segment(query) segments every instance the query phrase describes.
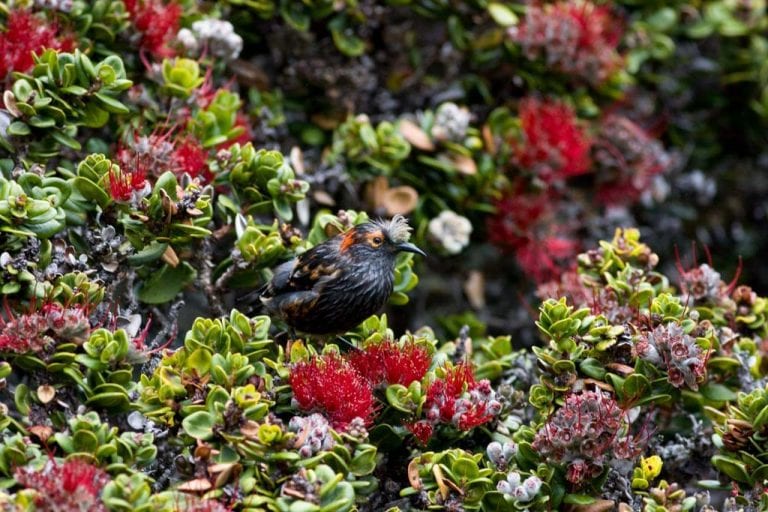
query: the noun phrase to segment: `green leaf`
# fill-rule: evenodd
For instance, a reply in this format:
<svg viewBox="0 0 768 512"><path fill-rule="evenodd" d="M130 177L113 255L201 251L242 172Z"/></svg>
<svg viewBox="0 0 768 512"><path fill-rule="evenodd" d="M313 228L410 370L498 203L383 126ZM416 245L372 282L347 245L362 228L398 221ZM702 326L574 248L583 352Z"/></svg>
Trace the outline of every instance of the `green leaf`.
<svg viewBox="0 0 768 512"><path fill-rule="evenodd" d="M127 261L133 266L139 266L159 260L167 248L169 244L156 241L153 242L144 247L142 250L132 255L127 257Z"/></svg>
<svg viewBox="0 0 768 512"><path fill-rule="evenodd" d="M148 304L159 304L167 302L171 300L185 287L193 282L197 274L195 269L188 262L183 262L174 268L166 264L159 272L155 273L144 282L138 292L138 296L141 301Z"/></svg>
<svg viewBox="0 0 768 512"><path fill-rule="evenodd" d="M567 494L563 500L564 503L576 505L588 505L593 503L597 500L595 498L589 495L581 494Z"/></svg>
<svg viewBox="0 0 768 512"><path fill-rule="evenodd" d="M723 402L736 400L737 394L733 391L724 385L712 382L708 382L706 385L701 387L700 390L704 397L710 400Z"/></svg>
<svg viewBox="0 0 768 512"><path fill-rule="evenodd" d="M82 195L86 199L95 203L99 206L103 208L107 206L111 202L111 198L105 190L92 181L82 176L78 176L73 179L73 185Z"/></svg>
<svg viewBox="0 0 768 512"><path fill-rule="evenodd" d="M488 11L490 15L497 24L503 27L508 27L516 25L518 22L518 17L509 7L501 3L493 2L488 5Z"/></svg>
<svg viewBox="0 0 768 512"><path fill-rule="evenodd" d="M60 144L73 150L78 151L81 149L81 144L77 140L70 136L64 133L60 130L50 130L51 137L55 140Z"/></svg>
<svg viewBox="0 0 768 512"><path fill-rule="evenodd" d="M215 424L215 417L210 413L206 411L198 411L187 416L182 422L183 429L187 434L196 439L203 440L207 440L213 437L213 427Z"/></svg>
<svg viewBox="0 0 768 512"><path fill-rule="evenodd" d="M109 96L105 94L98 92L94 94L95 98L99 101L104 109L108 112L116 114L126 114L131 111L122 103L116 99Z"/></svg>
<svg viewBox="0 0 768 512"><path fill-rule="evenodd" d="M746 483L751 483L751 480L747 471L745 464L740 461L724 455L714 455L711 460L712 464L720 471L736 481Z"/></svg>
<svg viewBox="0 0 768 512"><path fill-rule="evenodd" d="M30 127L26 123L19 121L14 121L9 125L7 129L7 133L12 136L17 136L21 137L29 135L31 132Z"/></svg>

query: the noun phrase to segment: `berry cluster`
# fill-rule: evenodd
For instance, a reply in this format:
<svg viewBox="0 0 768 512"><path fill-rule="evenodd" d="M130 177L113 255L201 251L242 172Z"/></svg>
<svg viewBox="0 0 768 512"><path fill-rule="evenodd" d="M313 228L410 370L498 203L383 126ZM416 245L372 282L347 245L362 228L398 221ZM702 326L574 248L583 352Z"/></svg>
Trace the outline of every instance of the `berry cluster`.
<svg viewBox="0 0 768 512"><path fill-rule="evenodd" d="M556 462L567 464L567 480L577 486L586 483L603 471L605 463L611 460L633 459L642 451L641 438L628 435L628 425L624 412L610 395L601 391L586 391L579 393L572 393L566 399L565 404L554 413L536 434L532 446L542 457L549 457Z"/></svg>
<svg viewBox="0 0 768 512"><path fill-rule="evenodd" d="M635 345L635 349L638 356L647 361L666 370L671 384L679 388L684 385L693 390L697 390L700 382L705 379L707 354L699 346L694 338L686 333L680 325L671 322L665 325L660 325L652 331L641 334Z"/></svg>

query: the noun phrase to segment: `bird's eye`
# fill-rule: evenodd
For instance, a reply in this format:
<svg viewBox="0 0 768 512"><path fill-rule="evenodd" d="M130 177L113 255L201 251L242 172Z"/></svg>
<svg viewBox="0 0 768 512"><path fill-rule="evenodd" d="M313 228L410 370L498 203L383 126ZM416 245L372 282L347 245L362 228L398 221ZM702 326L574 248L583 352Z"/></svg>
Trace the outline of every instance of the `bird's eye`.
<svg viewBox="0 0 768 512"><path fill-rule="evenodd" d="M383 241L381 237L374 237L372 240L374 245L377 245L375 246L381 245Z"/></svg>

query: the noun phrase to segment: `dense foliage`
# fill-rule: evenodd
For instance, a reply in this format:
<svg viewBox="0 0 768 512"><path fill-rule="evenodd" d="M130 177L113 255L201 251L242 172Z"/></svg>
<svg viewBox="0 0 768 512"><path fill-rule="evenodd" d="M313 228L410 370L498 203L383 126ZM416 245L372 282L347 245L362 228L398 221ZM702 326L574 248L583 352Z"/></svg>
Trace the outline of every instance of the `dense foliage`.
<svg viewBox="0 0 768 512"><path fill-rule="evenodd" d="M0 506L19 511L170 511L643 510L767 510L768 484L768 274L758 255L765 251L766 125L768 118L768 15L764 1L711 0L688 2L558 0L553 2L393 0L12 0L0 2L0 456ZM271 278L271 268L371 218L408 215L416 244L430 257L398 256L390 307L337 340L297 336L242 298Z"/></svg>

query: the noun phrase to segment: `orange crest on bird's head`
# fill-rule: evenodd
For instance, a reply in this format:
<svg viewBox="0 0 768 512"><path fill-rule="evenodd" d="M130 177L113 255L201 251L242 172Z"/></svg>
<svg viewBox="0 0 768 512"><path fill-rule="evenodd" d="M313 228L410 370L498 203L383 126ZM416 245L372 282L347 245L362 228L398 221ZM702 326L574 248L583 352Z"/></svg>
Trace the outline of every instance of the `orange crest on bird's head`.
<svg viewBox="0 0 768 512"><path fill-rule="evenodd" d="M355 226L349 230L343 235L339 248L340 252L344 252L354 245L359 244L364 244L375 249L387 244L394 246L405 245L410 237L412 228L410 227L406 218L401 215L395 215L392 219L388 221L381 219L375 221L371 221Z"/></svg>

